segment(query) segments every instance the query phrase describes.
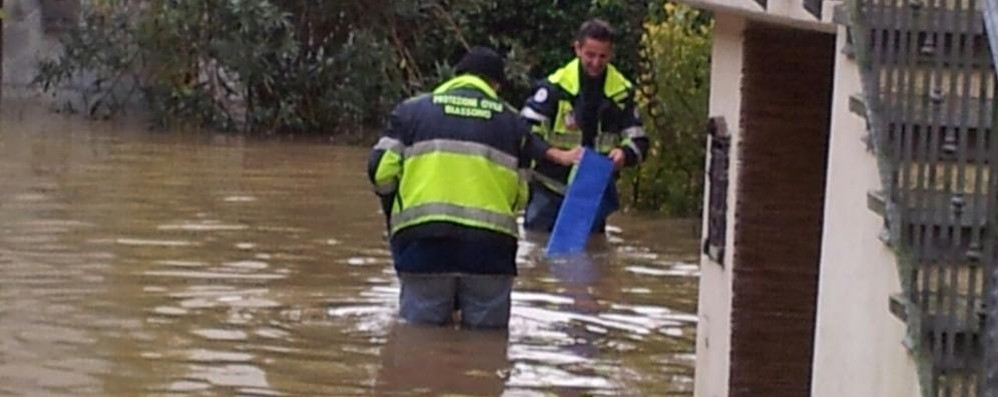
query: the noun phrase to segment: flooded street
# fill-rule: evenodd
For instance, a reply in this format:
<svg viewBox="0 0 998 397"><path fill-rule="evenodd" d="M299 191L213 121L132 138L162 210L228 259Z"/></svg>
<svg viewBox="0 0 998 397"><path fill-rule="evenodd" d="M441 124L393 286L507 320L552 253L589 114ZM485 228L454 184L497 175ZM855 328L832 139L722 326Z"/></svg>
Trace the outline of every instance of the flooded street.
<svg viewBox="0 0 998 397"><path fill-rule="evenodd" d="M5 101L0 128L0 396L274 395L484 395L533 396L556 395L692 396L697 292L697 222L615 215L609 238L596 243L588 257L557 263L542 258L544 236L529 236L521 245L510 331L478 332L407 326L396 321L398 287L383 234L384 224L364 174L368 149L299 142L262 141L205 133L156 133L131 125L94 124Z"/></svg>

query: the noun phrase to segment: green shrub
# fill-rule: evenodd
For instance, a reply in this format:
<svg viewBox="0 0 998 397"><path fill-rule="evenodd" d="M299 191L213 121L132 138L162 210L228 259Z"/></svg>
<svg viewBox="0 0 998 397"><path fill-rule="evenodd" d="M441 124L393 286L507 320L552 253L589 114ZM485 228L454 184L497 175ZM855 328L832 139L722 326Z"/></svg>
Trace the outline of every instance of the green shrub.
<svg viewBox="0 0 998 397"><path fill-rule="evenodd" d="M703 161L703 125L706 119L711 23L708 16L691 8L655 0L644 1L608 0L572 1L530 0L354 0L336 1L310 0L93 0L86 2L81 23L62 37L63 55L42 62L36 83L54 94L67 85L82 87L82 100L65 107L96 117L113 117L131 104L145 104L155 125L200 127L260 134L286 133L328 135L353 133L372 141L392 106L404 97L429 90L453 73L453 65L469 45L487 44L506 54L510 82L502 94L515 106L521 106L533 83L572 58L571 43L579 23L595 15L609 20L620 32L614 64L640 84L640 99L652 145L650 156L640 169L626 171L622 184L626 206L687 216L699 211Z"/></svg>

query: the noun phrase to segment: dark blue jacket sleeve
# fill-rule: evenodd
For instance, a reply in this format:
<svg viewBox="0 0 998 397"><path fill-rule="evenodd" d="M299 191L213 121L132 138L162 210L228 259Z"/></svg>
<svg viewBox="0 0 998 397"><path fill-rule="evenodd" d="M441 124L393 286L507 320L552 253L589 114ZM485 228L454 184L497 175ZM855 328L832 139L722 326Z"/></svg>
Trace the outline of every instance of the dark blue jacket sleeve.
<svg viewBox="0 0 998 397"><path fill-rule="evenodd" d="M626 103L622 113L621 128L622 139L621 147L625 155L625 166L634 166L644 161L647 155L649 148L649 141L644 129L639 110L634 100L633 92Z"/></svg>

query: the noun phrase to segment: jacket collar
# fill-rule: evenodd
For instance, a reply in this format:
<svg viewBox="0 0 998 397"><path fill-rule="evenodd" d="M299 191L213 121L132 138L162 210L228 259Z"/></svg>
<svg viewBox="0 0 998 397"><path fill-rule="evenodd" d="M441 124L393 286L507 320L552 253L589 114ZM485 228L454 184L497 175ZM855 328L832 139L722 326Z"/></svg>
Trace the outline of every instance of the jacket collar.
<svg viewBox="0 0 998 397"><path fill-rule="evenodd" d="M433 90L433 94L439 94L459 88L473 88L483 92L485 94L491 98L498 99L498 97L494 89L483 79L474 75L468 74L455 77L443 83Z"/></svg>
<svg viewBox="0 0 998 397"><path fill-rule="evenodd" d="M549 82L556 84L566 91L570 95L574 96L578 95L581 87L580 64L580 60L576 58L552 74L548 78ZM622 92L630 88L632 84L619 71L614 65L608 63L603 88L604 95L609 98L613 98Z"/></svg>

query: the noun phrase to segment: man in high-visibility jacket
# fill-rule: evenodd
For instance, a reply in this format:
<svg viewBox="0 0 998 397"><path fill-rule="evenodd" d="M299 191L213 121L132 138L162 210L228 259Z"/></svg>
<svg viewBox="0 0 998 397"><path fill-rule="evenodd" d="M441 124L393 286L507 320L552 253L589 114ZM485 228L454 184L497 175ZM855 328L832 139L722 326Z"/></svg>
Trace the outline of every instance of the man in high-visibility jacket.
<svg viewBox="0 0 998 397"><path fill-rule="evenodd" d="M458 76L440 85L432 93L412 98L395 107L382 137L373 149L368 167L369 175L389 220L391 252L401 285L399 314L409 322L444 325L451 321L455 310L459 311L462 325L471 327L502 328L508 325L513 278L517 272L515 260L518 234L516 214L527 202L525 170L531 159L569 165L578 160L582 152L555 149L531 133L527 124L497 96L496 91L504 80L504 61L489 48L474 47L455 65Z"/></svg>
<svg viewBox="0 0 998 397"><path fill-rule="evenodd" d="M583 147L590 148L608 156L613 162L616 169L639 164L647 154L649 144L635 102L633 84L612 64L614 31L608 23L599 19L592 19L582 24L576 36L573 48L577 57L538 83L520 114L533 126L532 130L553 146L564 149ZM572 167L540 159L533 167L529 201L525 216L525 228L530 230L551 231L563 200ZM606 217L620 206L616 188L612 183L606 191L591 232L597 233L604 232Z"/></svg>

